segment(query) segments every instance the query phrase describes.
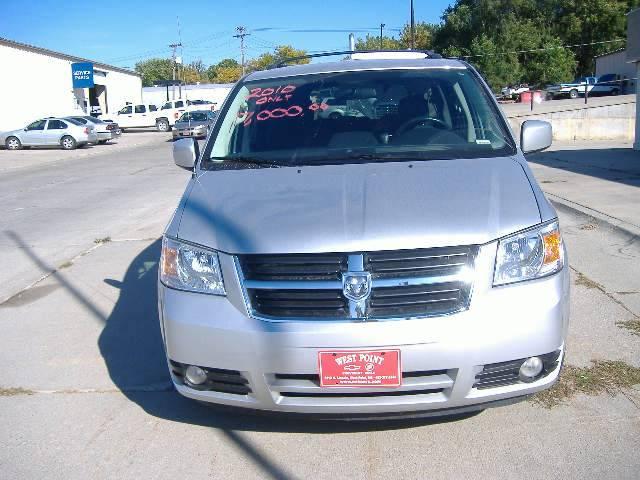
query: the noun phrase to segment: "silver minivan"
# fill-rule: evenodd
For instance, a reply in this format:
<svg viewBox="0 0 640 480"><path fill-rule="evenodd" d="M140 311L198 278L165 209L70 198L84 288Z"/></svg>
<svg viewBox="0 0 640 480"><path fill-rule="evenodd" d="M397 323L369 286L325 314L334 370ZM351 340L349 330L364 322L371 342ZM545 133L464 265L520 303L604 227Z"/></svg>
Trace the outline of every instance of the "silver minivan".
<svg viewBox="0 0 640 480"><path fill-rule="evenodd" d="M518 144L487 85L468 63L425 54L423 58L361 59L276 68L247 75L230 91L201 153L194 138L174 142L174 162L192 172L191 180L164 233L159 278L160 323L171 377L178 393L200 401L258 410L356 418L437 415L469 412L516 401L554 385L562 367L569 314L569 272L556 212L544 196L525 160L524 154L545 149L551 144L551 125L537 120L523 123ZM328 98L361 107L355 115L323 116Z"/></svg>

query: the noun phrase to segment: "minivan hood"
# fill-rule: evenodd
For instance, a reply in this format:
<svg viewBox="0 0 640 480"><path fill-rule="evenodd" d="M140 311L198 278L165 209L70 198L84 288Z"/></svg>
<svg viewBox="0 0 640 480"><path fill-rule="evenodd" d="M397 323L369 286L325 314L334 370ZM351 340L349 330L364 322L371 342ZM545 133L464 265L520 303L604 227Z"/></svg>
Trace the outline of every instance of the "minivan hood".
<svg viewBox="0 0 640 480"><path fill-rule="evenodd" d="M356 164L212 171L200 172L185 204L178 231L179 238L228 253L297 253L373 251L476 244L482 244L538 223L541 219L534 193L521 165L510 157L499 158Z"/></svg>

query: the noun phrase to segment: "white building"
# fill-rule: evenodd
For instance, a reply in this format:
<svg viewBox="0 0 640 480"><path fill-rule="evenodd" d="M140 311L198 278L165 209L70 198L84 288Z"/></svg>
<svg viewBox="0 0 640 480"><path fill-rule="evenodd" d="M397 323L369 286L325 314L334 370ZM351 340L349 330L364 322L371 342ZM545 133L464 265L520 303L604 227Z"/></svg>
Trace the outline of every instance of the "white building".
<svg viewBox="0 0 640 480"><path fill-rule="evenodd" d="M219 108L234 84L198 84L196 85L146 87L143 88L143 102L147 104L153 104L160 106L169 100L185 99L194 100L207 100L217 104Z"/></svg>
<svg viewBox="0 0 640 480"><path fill-rule="evenodd" d="M629 12L627 19L627 42L626 59L630 64L635 66L636 75L636 79L640 79L640 8ZM636 109L635 138L634 149L640 150L640 80L636 80Z"/></svg>
<svg viewBox="0 0 640 480"><path fill-rule="evenodd" d="M86 112L92 106L99 107L103 114L114 113L128 102L139 103L141 99L142 84L140 75L132 71L37 47L0 38L0 63L2 70L0 77L0 131L10 130L20 128L37 119L49 116L61 116ZM94 88L73 89L71 64L77 62L92 62L94 67Z"/></svg>

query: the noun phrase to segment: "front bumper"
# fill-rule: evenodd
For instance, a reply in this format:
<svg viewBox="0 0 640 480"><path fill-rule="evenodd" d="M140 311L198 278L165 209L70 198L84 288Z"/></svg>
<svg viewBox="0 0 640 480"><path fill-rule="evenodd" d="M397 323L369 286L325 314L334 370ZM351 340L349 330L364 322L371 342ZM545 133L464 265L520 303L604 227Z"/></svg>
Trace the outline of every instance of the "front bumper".
<svg viewBox="0 0 640 480"><path fill-rule="evenodd" d="M220 259L227 290L227 298L179 291L159 285L159 307L162 331L168 359L173 362L236 372L247 381L251 391L247 393L231 393L222 391L198 390L185 385L181 377L171 373L176 389L185 396L202 401L252 409L310 414L365 414L431 412L465 408L528 395L550 387L557 379L562 361L569 314L569 288L568 267L550 277L497 288L491 286L496 244L481 247L477 258L473 293L469 310L451 315L420 319L400 319L372 322L350 321L300 321L270 322L251 318L244 301L232 256L220 254ZM321 388L314 378L318 373L318 351L336 349L397 349L401 351L404 378L401 388ZM486 365L550 353L559 350L558 364L545 376L531 383L518 383L482 389L474 387L476 377Z"/></svg>

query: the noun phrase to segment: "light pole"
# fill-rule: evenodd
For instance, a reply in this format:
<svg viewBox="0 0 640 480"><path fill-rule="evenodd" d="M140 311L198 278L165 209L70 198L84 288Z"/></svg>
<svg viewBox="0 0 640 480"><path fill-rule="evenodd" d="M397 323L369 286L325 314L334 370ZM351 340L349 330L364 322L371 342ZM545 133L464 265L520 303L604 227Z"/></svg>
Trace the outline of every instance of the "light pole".
<svg viewBox="0 0 640 480"><path fill-rule="evenodd" d="M411 0L410 3L410 47L412 50L415 49L415 30L414 9L414 4L413 0Z"/></svg>
<svg viewBox="0 0 640 480"><path fill-rule="evenodd" d="M235 38L239 38L240 40L241 59L242 71L242 75L245 76L245 51L244 38L249 35L246 30L245 26L237 26L236 29L237 34L232 36Z"/></svg>
<svg viewBox="0 0 640 480"><path fill-rule="evenodd" d="M383 29L386 25L387 24L381 23L380 26L380 50L383 50Z"/></svg>

